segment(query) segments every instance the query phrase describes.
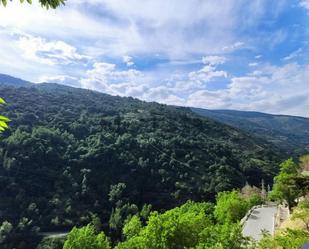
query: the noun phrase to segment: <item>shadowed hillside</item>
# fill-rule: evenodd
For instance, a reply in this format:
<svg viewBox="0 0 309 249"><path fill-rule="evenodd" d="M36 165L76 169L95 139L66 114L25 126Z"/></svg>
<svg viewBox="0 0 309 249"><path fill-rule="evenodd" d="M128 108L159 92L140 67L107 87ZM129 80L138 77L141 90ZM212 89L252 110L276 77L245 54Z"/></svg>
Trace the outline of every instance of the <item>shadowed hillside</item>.
<svg viewBox="0 0 309 249"><path fill-rule="evenodd" d="M281 115L274 115L256 112L251 112L228 110L211 110L195 108L190 108L196 113L203 116L211 118L247 132L252 135L266 140L284 151L289 153L302 154L309 150L309 118Z"/></svg>

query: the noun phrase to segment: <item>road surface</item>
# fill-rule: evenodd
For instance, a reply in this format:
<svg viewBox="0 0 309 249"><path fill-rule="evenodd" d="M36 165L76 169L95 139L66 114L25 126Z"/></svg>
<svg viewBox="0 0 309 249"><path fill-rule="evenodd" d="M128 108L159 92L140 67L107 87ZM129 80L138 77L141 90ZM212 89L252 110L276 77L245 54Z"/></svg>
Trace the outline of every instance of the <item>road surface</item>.
<svg viewBox="0 0 309 249"><path fill-rule="evenodd" d="M38 234L44 237L53 238L63 237L67 236L68 232L41 232L43 233L40 233Z"/></svg>
<svg viewBox="0 0 309 249"><path fill-rule="evenodd" d="M263 207L254 209L251 213L249 217L245 222L243 228L243 235L252 237L256 240L259 241L262 237L262 230L266 230L272 234L274 233L275 215L277 211L277 207L275 206L272 206L268 207Z"/></svg>

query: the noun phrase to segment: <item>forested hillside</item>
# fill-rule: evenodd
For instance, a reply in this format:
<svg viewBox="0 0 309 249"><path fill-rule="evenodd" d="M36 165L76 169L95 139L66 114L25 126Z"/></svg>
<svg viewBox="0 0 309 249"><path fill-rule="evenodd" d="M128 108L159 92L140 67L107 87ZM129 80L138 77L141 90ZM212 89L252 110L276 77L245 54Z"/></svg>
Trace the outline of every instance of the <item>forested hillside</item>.
<svg viewBox="0 0 309 249"><path fill-rule="evenodd" d="M284 115L273 115L264 113L229 110L211 110L196 108L192 108L192 110L200 115L211 118L247 132L252 135L266 140L282 150L290 154L300 155L309 151L309 118L300 117Z"/></svg>
<svg viewBox="0 0 309 249"><path fill-rule="evenodd" d="M0 146L0 221L8 220L20 234L26 231L52 231L70 229L73 225L86 224L95 219L100 219L105 225L109 222L116 232L128 214L134 214L144 206L144 212L148 207L143 204L151 204L154 210L164 210L181 204L188 200L213 200L217 192L241 187L247 182L258 186L263 178L269 184L277 171L276 167L279 157L267 144L246 135L240 131L212 120L195 115L190 109L143 102L132 98L122 98L82 89L78 89L54 84L44 84L22 87L13 87L3 83L0 87L1 95L8 103L1 113L11 119L10 128L1 135Z"/></svg>

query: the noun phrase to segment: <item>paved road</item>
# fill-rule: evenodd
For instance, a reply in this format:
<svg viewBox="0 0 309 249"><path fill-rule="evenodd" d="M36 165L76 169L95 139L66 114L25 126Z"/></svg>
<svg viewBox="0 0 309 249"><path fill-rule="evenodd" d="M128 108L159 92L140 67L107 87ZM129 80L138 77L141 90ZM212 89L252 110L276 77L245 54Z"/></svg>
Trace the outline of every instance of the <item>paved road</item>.
<svg viewBox="0 0 309 249"><path fill-rule="evenodd" d="M272 207L263 207L254 209L248 219L244 224L243 231L243 235L252 237L256 240L259 241L262 237L261 230L266 230L273 234L274 230L275 215L277 210L276 206Z"/></svg>
<svg viewBox="0 0 309 249"><path fill-rule="evenodd" d="M50 238L64 237L69 233L67 232L41 232L43 233L39 233L39 235Z"/></svg>

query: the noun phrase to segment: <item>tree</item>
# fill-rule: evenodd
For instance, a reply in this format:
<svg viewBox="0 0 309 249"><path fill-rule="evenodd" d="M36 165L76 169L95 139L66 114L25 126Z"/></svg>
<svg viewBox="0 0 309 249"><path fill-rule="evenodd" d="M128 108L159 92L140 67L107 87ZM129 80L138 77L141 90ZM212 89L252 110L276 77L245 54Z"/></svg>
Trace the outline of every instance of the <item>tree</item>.
<svg viewBox="0 0 309 249"><path fill-rule="evenodd" d="M242 236L242 229L240 225L235 223L216 224L213 218L213 206L208 203L200 203L188 202L183 205L160 214L156 212L152 212L148 221L147 226L140 228L140 223L136 217L132 223L136 223L134 226L130 223L130 227L137 231L133 234L125 242L119 243L116 247L116 249L179 249L187 248L204 249L208 248L217 249L241 249L248 248L248 239ZM127 223L128 225L132 220Z"/></svg>
<svg viewBox="0 0 309 249"><path fill-rule="evenodd" d="M39 0L40 4L44 7L48 8L52 8L54 9L61 5L64 5L66 0ZM8 1L9 0L0 0L0 4L1 6L1 2L5 7L7 5ZM26 0L29 4L32 4L32 0ZM25 0L20 0L20 1L22 4Z"/></svg>
<svg viewBox="0 0 309 249"><path fill-rule="evenodd" d="M0 244L2 244L13 229L13 227L11 223L7 221L6 221L2 222L2 223L0 227Z"/></svg>
<svg viewBox="0 0 309 249"><path fill-rule="evenodd" d="M286 201L290 209L297 204L295 200L301 195L302 191L301 189L297 187L295 180L295 177L299 176L300 166L296 164L293 160L294 159L289 159L285 161L280 165L280 170L279 174L275 177L274 182L273 190L271 193L271 197L275 199L283 201L284 200Z"/></svg>
<svg viewBox="0 0 309 249"><path fill-rule="evenodd" d="M242 197L240 193L234 190L235 191L227 192L229 191L219 193L216 199L216 204L214 214L217 220L221 223L232 222L236 222L243 218L249 208L248 202Z"/></svg>
<svg viewBox="0 0 309 249"><path fill-rule="evenodd" d="M142 228L142 224L140 218L136 215L135 215L128 219L127 219L123 228L123 234L127 240L135 236L140 232Z"/></svg>
<svg viewBox="0 0 309 249"><path fill-rule="evenodd" d="M65 241L63 249L110 249L110 243L108 239L103 232L97 234L96 235L94 226L90 225L80 228L78 228L74 227L68 235L66 241Z"/></svg>
<svg viewBox="0 0 309 249"><path fill-rule="evenodd" d="M203 249L207 248L218 249L243 249L256 248L249 246L251 242L249 238L242 236L242 226L237 223L226 223L222 224L217 224L213 226L209 226L202 231L200 235L200 242L196 248L197 249Z"/></svg>
<svg viewBox="0 0 309 249"><path fill-rule="evenodd" d="M4 131L4 130L8 128L8 125L7 124L10 120L6 117L0 115L0 133ZM0 97L0 105L4 105L6 103L3 98Z"/></svg>

